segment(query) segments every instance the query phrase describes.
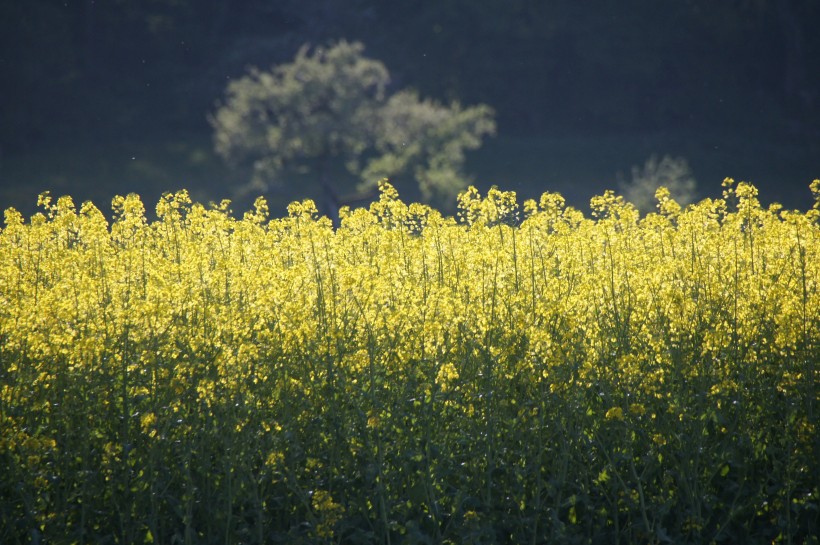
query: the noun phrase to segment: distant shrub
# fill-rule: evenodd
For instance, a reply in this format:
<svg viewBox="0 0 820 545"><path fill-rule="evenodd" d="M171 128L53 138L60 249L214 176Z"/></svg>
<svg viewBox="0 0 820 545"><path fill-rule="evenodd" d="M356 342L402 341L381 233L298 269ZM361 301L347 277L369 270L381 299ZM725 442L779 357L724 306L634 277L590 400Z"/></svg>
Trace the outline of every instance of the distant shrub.
<svg viewBox="0 0 820 545"><path fill-rule="evenodd" d="M485 104L464 107L456 101L446 105L430 99L423 99L414 91L405 89L388 96L389 72L382 63L363 55L364 47L361 43L341 41L328 47L302 47L292 62L272 67L266 71L253 68L246 76L229 83L224 100L209 119L213 127L215 151L232 166L250 166L253 171L252 179L245 191L263 191L286 182L289 169L311 173L323 188L325 197L335 201L345 188L338 178L339 172L359 181L359 190L372 189L380 178L403 178L417 183L424 200L450 203L468 185L469 179L463 171L466 151L480 148L485 137L495 133L494 111Z"/></svg>
<svg viewBox="0 0 820 545"><path fill-rule="evenodd" d="M690 204L696 200L696 181L692 174L688 161L684 158L665 155L660 159L654 154L640 167L636 165L632 167L632 178L628 181L621 179L619 183L619 189L626 200L634 205L643 214L654 211L656 205L655 194L658 188L666 187L673 199L683 206Z"/></svg>

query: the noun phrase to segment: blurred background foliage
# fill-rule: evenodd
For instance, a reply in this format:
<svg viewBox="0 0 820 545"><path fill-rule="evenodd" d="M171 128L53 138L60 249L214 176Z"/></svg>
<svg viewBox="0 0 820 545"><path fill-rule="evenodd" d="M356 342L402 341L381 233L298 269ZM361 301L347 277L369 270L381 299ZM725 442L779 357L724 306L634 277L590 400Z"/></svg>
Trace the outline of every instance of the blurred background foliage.
<svg viewBox="0 0 820 545"><path fill-rule="evenodd" d="M251 69L249 74L229 84L225 98L209 121L214 129L215 151L238 171L242 166L251 171L248 184L238 189L238 195L281 189L296 172L302 171L318 181L323 192L320 212L338 221L338 209L351 203L339 194L340 188L357 184L357 199L375 196L377 181L387 178L418 186L425 200L445 205L452 203L471 181L462 170L466 151L480 148L483 137L496 131L492 109L485 105L463 108L456 101L447 106L428 100L421 100L415 91L402 90L388 97L384 91L389 83L389 72L382 62L363 56L364 44L342 40L325 47L301 47L293 61L280 64L267 71Z"/></svg>
<svg viewBox="0 0 820 545"><path fill-rule="evenodd" d="M563 192L569 201L583 206L592 194L617 185L618 176L656 154L686 158L699 187L717 193L723 176L747 179L759 185L763 198L802 208L810 201L807 185L820 169L820 73L814 64L820 56L820 35L812 27L820 18L820 3L813 0L699 0L543 1L453 0L396 2L311 0L108 0L0 2L0 207L15 206L28 212L43 189L93 199L105 209L113 194L137 191L152 203L162 191L185 187L199 200L227 198L243 182L215 156L208 118L229 83L243 76L252 65L262 69L291 60L303 44L323 45L343 39L365 43L365 55L383 62L390 72L389 93L412 87L426 100L490 105L496 113L498 137L467 156L467 169L482 186L496 184L529 197L547 190ZM319 196L319 183L297 177L269 196L274 212L294 198ZM402 194L414 198L413 187L397 184Z"/></svg>

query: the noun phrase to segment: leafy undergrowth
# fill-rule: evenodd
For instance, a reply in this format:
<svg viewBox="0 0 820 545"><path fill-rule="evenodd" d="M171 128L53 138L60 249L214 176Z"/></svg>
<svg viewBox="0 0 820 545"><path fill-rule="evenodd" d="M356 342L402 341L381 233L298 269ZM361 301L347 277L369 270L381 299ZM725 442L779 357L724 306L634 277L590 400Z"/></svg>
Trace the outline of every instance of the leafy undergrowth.
<svg viewBox="0 0 820 545"><path fill-rule="evenodd" d="M403 203L388 183L369 210L345 211L338 230L307 201L290 205L288 217L269 221L264 200L238 220L230 215L227 202L208 208L191 203L185 191L164 196L157 206L157 221L149 222L138 196L117 197L111 223L89 202L77 212L70 198L40 198L45 211L27 220L7 209L0 239L0 537L2 543L818 543L817 362L820 358L820 180L812 184L816 205L806 213L760 207L753 185L726 180L724 198L681 208L661 188L657 213L643 217L612 192L593 199L591 219L565 204L560 194L547 194L518 208L514 193L491 190L484 199L473 188L460 195L458 218L445 218L430 207Z"/></svg>

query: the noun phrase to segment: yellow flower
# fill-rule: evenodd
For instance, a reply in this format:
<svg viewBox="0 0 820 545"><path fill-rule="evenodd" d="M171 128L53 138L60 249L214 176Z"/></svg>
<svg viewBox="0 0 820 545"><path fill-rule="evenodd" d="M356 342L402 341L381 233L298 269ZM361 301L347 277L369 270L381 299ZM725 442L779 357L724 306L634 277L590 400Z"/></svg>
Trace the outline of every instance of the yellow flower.
<svg viewBox="0 0 820 545"><path fill-rule="evenodd" d="M153 427L157 420L156 416L153 412L149 412L142 415L140 419L141 428L144 434L153 431Z"/></svg>
<svg viewBox="0 0 820 545"><path fill-rule="evenodd" d="M341 519L345 511L343 506L335 502L329 492L324 490L316 490L313 494L311 502L314 510L316 511L319 521L316 528L316 534L320 537L325 538L329 538L333 537L333 531L334 527Z"/></svg>
<svg viewBox="0 0 820 545"><path fill-rule="evenodd" d="M268 456L266 460L266 465L272 468L279 467L284 460L284 453L277 451L271 452Z"/></svg>
<svg viewBox="0 0 820 545"><path fill-rule="evenodd" d="M456 368L453 364L448 362L440 366L436 378L436 382L444 393L446 392L454 381L458 380L459 376L458 370Z"/></svg>

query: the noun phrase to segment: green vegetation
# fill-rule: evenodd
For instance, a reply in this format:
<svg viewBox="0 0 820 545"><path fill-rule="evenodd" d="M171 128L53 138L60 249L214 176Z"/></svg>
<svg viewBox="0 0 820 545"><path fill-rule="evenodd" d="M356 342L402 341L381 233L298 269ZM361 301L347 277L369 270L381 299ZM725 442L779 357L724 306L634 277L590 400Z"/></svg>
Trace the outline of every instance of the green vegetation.
<svg viewBox="0 0 820 545"><path fill-rule="evenodd" d="M263 199L239 220L230 216L227 201L206 209L181 192L162 197L150 222L138 196L117 197L111 222L89 202L76 209L70 198L40 197L43 212L28 219L8 209L0 236L0 538L3 543L622 543L818 543L817 362L820 358L820 181L813 182L814 206L806 212L761 207L754 186L726 180L723 197L682 208L664 188L657 191L657 212L641 217L635 208L610 192L592 199L590 219L552 192L519 205L513 192L468 190L460 194L458 218L446 217L426 205L403 203L389 183L369 209L343 210L338 230L308 201L291 203L287 217L271 220Z"/></svg>
<svg viewBox="0 0 820 545"><path fill-rule="evenodd" d="M621 180L619 185L625 200L631 203L641 212L645 214L654 210L655 206L654 198L657 191L660 187L665 187L675 201L683 206L693 203L696 199L696 183L688 163L684 158L674 158L667 155L659 159L653 155L645 163L642 167L633 166L631 180Z"/></svg>
<svg viewBox="0 0 820 545"><path fill-rule="evenodd" d="M385 93L390 76L382 63L362 56L363 44L342 41L328 48L316 48L311 55L307 46L301 48L292 63L285 63L265 72L254 69L250 74L229 84L225 101L211 119L217 153L234 165L251 164L253 173L249 191L266 191L270 182L282 184L282 179L299 171L310 171L330 196L338 195L340 182L332 177L334 166L343 166L359 183L361 189L375 188L377 180L387 177L416 179L425 199L437 198L452 202L469 181L462 172L465 150L479 149L483 137L496 131L492 111L486 104L463 109L456 102L446 107L429 100L422 101L414 91L401 91L388 98Z"/></svg>

